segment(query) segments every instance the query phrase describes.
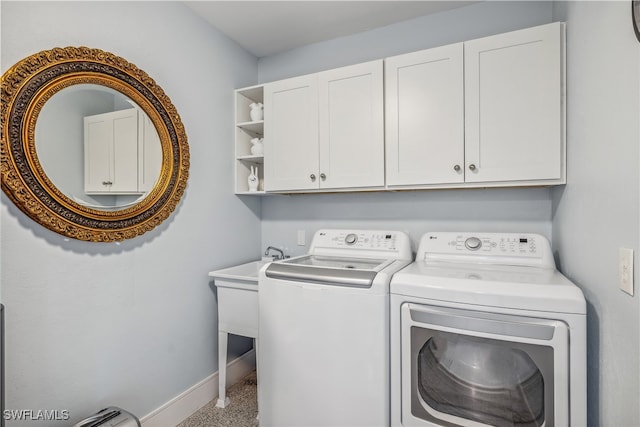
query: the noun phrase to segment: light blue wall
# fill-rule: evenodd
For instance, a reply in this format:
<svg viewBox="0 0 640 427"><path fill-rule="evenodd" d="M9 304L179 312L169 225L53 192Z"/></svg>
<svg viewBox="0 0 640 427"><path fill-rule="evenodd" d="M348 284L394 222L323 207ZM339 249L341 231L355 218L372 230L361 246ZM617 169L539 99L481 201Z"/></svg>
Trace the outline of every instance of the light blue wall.
<svg viewBox="0 0 640 427"><path fill-rule="evenodd" d="M421 236L428 231L454 231L525 232L538 233L551 238L551 204L548 188L532 189L443 190L375 193L354 193L314 195L270 196L263 201L262 228L262 247L270 246L282 247L288 255L298 255L306 252L314 232L322 228L353 228L397 230L408 232L414 244L413 251ZM297 232L303 230L306 236L306 245L297 246Z"/></svg>
<svg viewBox="0 0 640 427"><path fill-rule="evenodd" d="M118 244L97 244L68 240L43 228L18 211L3 193L1 200L1 267L2 301L6 308L6 407L13 409L69 409L70 421L57 423L35 421L32 425L70 425L108 405L120 406L142 417L217 370L217 307L207 272L221 267L234 265L260 257L260 199L241 200L233 195L233 89L257 82L257 61L179 2L0 2L2 23L2 72L25 56L54 47L86 45L119 54L151 75L170 97L185 125L190 144L191 164L188 186L183 200L164 224L140 237Z"/></svg>
<svg viewBox="0 0 640 427"><path fill-rule="evenodd" d="M340 227L383 228L405 230L417 241L424 232L437 230L468 231L536 232L551 238L551 203L550 190L545 188L527 189L454 190L441 190L406 192L283 196L265 197L262 206L262 246L273 245L283 247L291 254L304 253L314 232L323 227ZM413 51L552 22L552 4L548 2L482 2L470 6L394 24L386 27L307 46L259 59L259 72L261 83ZM303 229L307 237L306 246L297 246L297 233Z"/></svg>
<svg viewBox="0 0 640 427"><path fill-rule="evenodd" d="M401 22L350 36L343 37L264 57L259 59L259 76L261 83L386 57L414 51L429 48L552 22L552 3L544 1L485 1L469 6Z"/></svg>
<svg viewBox="0 0 640 427"><path fill-rule="evenodd" d="M640 330L638 272L639 195L640 93L640 43L636 40L631 23L630 1L585 2L558 3L555 12L557 19L567 21L568 139L568 184L553 191L553 242L561 270L582 288L588 302L588 405L589 425L611 427L640 425L640 401L639 368ZM636 250L635 298L618 289L618 250L622 247Z"/></svg>

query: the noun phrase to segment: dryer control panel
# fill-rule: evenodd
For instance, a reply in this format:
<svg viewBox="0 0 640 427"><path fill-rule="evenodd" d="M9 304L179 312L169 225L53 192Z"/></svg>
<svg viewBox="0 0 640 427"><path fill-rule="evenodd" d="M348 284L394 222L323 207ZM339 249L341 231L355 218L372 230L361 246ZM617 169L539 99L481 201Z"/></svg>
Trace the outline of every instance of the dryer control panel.
<svg viewBox="0 0 640 427"><path fill-rule="evenodd" d="M486 263L495 263L511 265L528 265L544 267L555 267L549 242L545 237L538 234L492 233L469 233L435 232L426 234L422 237L416 259L423 259L459 261Z"/></svg>

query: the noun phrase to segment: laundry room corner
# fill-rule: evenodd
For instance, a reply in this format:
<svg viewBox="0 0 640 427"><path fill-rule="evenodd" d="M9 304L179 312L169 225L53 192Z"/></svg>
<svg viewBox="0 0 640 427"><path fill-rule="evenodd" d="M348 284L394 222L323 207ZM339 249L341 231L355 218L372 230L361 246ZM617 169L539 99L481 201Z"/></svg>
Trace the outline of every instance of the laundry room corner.
<svg viewBox="0 0 640 427"><path fill-rule="evenodd" d="M633 33L629 2L569 2L556 2L553 17L567 22L567 120L568 170L567 185L553 189L553 245L560 270L579 285L585 294L588 310L588 377L589 425L597 426L636 425L640 416L637 397L640 393L640 371L637 363L629 363L629 354L637 354L640 347L640 309L637 273L634 279L635 295L631 296L620 289L618 266L619 248L632 248L635 254L634 271L638 272L640 178L638 173L640 130L638 123L640 112L640 44Z"/></svg>

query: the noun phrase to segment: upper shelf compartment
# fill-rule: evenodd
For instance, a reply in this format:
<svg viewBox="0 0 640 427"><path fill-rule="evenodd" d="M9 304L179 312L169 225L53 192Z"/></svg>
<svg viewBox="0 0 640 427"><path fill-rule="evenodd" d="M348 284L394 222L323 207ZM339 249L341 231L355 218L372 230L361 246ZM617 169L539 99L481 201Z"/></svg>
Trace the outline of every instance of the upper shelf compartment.
<svg viewBox="0 0 640 427"><path fill-rule="evenodd" d="M264 102L263 93L263 86L261 85L236 90L236 125L245 128L252 128L257 127L251 125L259 125L260 130L262 127L262 116L258 119L253 119L250 114L251 110L251 104L258 103L262 104Z"/></svg>

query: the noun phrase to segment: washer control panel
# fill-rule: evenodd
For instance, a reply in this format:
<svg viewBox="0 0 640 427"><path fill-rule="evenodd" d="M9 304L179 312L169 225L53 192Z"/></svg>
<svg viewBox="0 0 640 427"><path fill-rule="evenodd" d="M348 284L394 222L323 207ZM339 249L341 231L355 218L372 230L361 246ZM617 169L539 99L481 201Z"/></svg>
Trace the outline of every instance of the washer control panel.
<svg viewBox="0 0 640 427"><path fill-rule="evenodd" d="M422 237L416 259L436 259L445 260L450 259L454 260L463 258L468 261L475 262L503 262L508 257L515 265L524 264L531 265L539 263L545 264L554 263L549 242L545 237L537 234L489 233L467 233L435 232L426 234Z"/></svg>
<svg viewBox="0 0 640 427"><path fill-rule="evenodd" d="M356 230L325 229L316 232L310 247L310 254L317 254L343 255L355 257L372 257L389 258L401 257L402 259L411 258L411 245L409 237L406 233L397 231Z"/></svg>
<svg viewBox="0 0 640 427"><path fill-rule="evenodd" d="M367 231L349 232L348 231L335 233L321 232L319 238L324 246L361 248L377 249L396 250L397 234L392 232L384 232L380 233Z"/></svg>

